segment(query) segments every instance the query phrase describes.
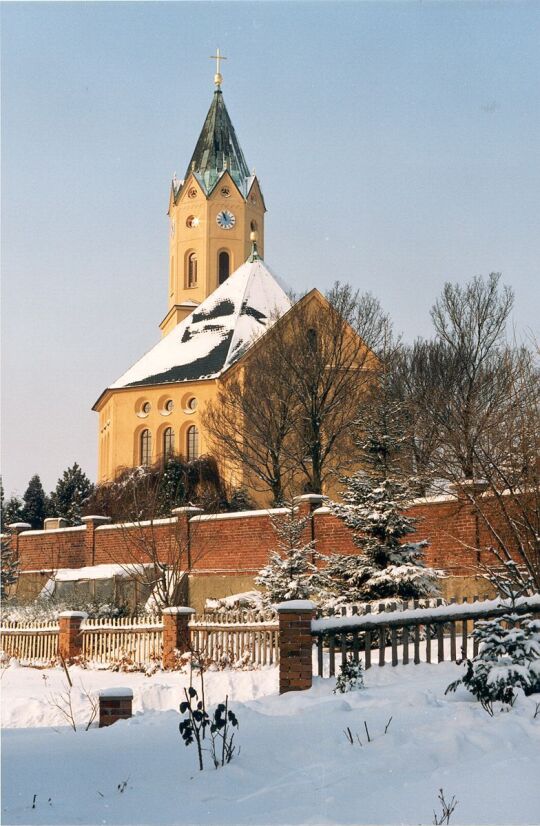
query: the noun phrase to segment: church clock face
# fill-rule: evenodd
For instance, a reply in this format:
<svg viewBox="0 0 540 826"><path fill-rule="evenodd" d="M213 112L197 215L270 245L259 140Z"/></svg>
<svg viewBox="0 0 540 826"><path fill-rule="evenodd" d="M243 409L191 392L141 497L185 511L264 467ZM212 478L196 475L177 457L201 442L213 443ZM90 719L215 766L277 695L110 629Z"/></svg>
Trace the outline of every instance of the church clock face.
<svg viewBox="0 0 540 826"><path fill-rule="evenodd" d="M223 229L228 230L234 227L236 219L233 213L227 210L223 210L218 213L216 220L219 226Z"/></svg>

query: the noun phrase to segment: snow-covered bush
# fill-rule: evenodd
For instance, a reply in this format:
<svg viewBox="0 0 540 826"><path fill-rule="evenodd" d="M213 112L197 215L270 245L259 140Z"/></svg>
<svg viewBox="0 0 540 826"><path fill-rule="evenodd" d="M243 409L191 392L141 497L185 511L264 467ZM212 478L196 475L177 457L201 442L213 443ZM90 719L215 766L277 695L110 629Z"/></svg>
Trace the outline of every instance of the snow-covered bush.
<svg viewBox="0 0 540 826"><path fill-rule="evenodd" d="M277 537L278 550L271 553L268 564L261 570L254 581L263 588L262 599L265 606L282 601L311 598L315 584L314 575L318 571L312 561L315 553L313 541L304 542L304 534L311 517L299 517L293 505L288 505L287 513L271 517L272 525Z"/></svg>
<svg viewBox="0 0 540 826"><path fill-rule="evenodd" d="M540 691L540 621L532 619L530 614L520 615L515 613L513 604L504 615L495 619L477 622L472 635L479 643L478 654L472 659L467 659L465 663L466 671L465 675L448 686L447 692L455 691L462 683L480 702L482 706L489 714L493 716L493 702L499 702L512 707L520 688L526 695Z"/></svg>
<svg viewBox="0 0 540 826"><path fill-rule="evenodd" d="M3 601L8 597L11 589L17 582L19 574L19 561L17 553L12 544L11 538L2 537L1 542L0 571L0 596Z"/></svg>
<svg viewBox="0 0 540 826"><path fill-rule="evenodd" d="M108 602L103 602L87 599L74 597L68 601L58 600L53 597L44 599L38 599L30 603L19 603L15 601L4 602L0 614L2 620L20 622L56 621L60 613L67 610L83 611L88 614L89 618L97 618L106 619L130 615L129 607L122 605L114 605Z"/></svg>
<svg viewBox="0 0 540 826"><path fill-rule="evenodd" d="M260 591L251 591L243 592L220 598L206 599L205 604L205 611L217 611L222 612L245 609L254 610L258 610L262 608L262 597Z"/></svg>
<svg viewBox="0 0 540 826"><path fill-rule="evenodd" d="M360 660L356 661L350 654L340 668L340 672L336 680L336 686L333 693L346 693L364 688L362 663Z"/></svg>

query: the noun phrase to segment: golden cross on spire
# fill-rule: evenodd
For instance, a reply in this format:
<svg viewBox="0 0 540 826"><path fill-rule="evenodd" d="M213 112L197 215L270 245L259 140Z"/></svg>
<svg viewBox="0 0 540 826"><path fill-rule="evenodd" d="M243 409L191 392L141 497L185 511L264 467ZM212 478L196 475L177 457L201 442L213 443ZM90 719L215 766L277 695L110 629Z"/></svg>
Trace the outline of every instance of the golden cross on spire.
<svg viewBox="0 0 540 826"><path fill-rule="evenodd" d="M228 59L221 54L219 47L218 47L215 55L210 56L211 59L216 59L216 72L214 76L214 81L215 85L219 87L221 84L223 79L220 70L220 61Z"/></svg>

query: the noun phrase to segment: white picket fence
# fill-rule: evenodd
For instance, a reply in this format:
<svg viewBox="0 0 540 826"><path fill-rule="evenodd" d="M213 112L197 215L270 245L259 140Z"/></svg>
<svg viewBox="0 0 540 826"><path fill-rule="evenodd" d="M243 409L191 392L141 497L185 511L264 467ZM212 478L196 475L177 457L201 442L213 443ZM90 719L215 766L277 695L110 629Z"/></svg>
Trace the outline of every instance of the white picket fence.
<svg viewBox="0 0 540 826"><path fill-rule="evenodd" d="M151 616L142 618L131 617L122 617L110 619L87 619L81 624L82 642L82 656L86 661L105 664L120 663L127 665L144 666L161 659L163 639L163 628L160 616Z"/></svg>
<svg viewBox="0 0 540 826"><path fill-rule="evenodd" d="M57 623L48 620L39 622L33 621L22 622L8 621L3 621L0 630L0 650L5 657L16 657L22 665L31 664L37 665L50 663L58 657L58 645L59 627Z"/></svg>

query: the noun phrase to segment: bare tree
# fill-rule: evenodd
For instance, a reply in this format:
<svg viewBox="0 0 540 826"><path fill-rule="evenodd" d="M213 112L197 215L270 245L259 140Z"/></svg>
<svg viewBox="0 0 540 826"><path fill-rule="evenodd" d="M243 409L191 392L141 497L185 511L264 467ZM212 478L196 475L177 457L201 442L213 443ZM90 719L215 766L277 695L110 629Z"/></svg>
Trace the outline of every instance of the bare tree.
<svg viewBox="0 0 540 826"><path fill-rule="evenodd" d="M203 415L204 425L213 440L216 451L233 472L240 465L250 487L256 490L271 492L273 504L279 504L284 501L294 466L286 446L293 436L295 411L294 394L285 374L276 370L272 350L260 346L247 360L245 366L233 372L220 387L216 400L208 405Z"/></svg>
<svg viewBox="0 0 540 826"><path fill-rule="evenodd" d="M440 427L442 448L439 453L443 466L463 478L474 479L478 474L476 455L478 449L487 439L491 440L491 451L499 435L497 428L504 403L511 389L514 353L505 343L506 324L513 305L513 292L507 287L499 287L500 274L492 273L487 280L477 277L464 286L447 283L440 298L432 308L432 317L439 342L431 367L435 390L429 413Z"/></svg>
<svg viewBox="0 0 540 826"><path fill-rule="evenodd" d="M157 483L155 474L140 468L122 477L123 520L114 527L120 534L122 547L120 561L117 545L113 545L111 551L111 561L119 562L129 580L135 584L137 602L151 600L155 609L182 604L187 586L189 573L193 566L190 538L186 522L172 517L164 518L163 505L163 492L161 484Z"/></svg>
<svg viewBox="0 0 540 826"><path fill-rule="evenodd" d="M522 350L512 377L512 385L501 415L501 428L504 434L504 440L497 440L495 449L488 439L475 445L475 461L487 488L483 493L473 489L468 495L491 539L491 550L501 564L516 563L513 569L517 585L540 592L540 374L532 354Z"/></svg>
<svg viewBox="0 0 540 826"><path fill-rule="evenodd" d="M246 355L243 377L225 383L217 403L209 408L204 424L213 438L215 446L233 466L241 467L272 493L274 502L280 502L295 489L321 493L331 474L338 474L351 464L352 427L361 397L373 381L378 362L375 354L388 332L389 322L376 299L368 294L361 294L349 286L336 283L325 298L315 290L304 296L257 341Z"/></svg>

